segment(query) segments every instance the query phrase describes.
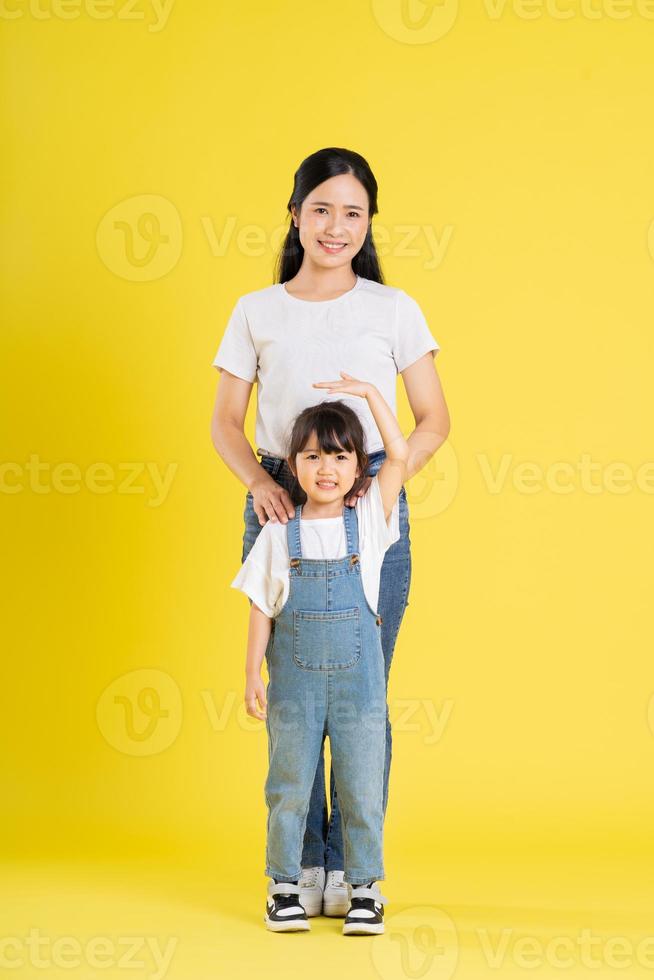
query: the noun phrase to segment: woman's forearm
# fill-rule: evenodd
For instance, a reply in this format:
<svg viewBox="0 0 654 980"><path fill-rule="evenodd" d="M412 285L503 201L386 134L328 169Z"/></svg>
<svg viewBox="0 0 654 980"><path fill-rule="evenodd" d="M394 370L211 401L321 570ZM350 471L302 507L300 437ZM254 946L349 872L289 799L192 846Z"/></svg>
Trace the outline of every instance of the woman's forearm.
<svg viewBox="0 0 654 980"><path fill-rule="evenodd" d="M428 416L419 422L407 439L409 450L406 481L409 480L424 467L446 439L447 433L443 434L435 430L437 423L436 417Z"/></svg>
<svg viewBox="0 0 654 980"><path fill-rule="evenodd" d="M226 420L221 420L212 424L212 442L217 452L234 475L250 490L254 481L262 478L262 468L241 426Z"/></svg>

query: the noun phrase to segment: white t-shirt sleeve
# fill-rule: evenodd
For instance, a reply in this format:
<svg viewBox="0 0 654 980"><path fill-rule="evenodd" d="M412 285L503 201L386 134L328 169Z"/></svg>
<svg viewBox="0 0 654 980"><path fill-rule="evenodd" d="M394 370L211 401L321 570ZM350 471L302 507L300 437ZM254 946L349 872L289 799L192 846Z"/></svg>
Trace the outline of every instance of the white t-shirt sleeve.
<svg viewBox="0 0 654 980"><path fill-rule="evenodd" d="M285 579L283 573L283 560L272 534L273 525L269 522L264 525L235 578L230 586L244 592L269 618L274 618L282 608Z"/></svg>
<svg viewBox="0 0 654 980"><path fill-rule="evenodd" d="M218 368L224 368L231 373L252 383L256 379L258 360L257 355L245 313L239 297L234 307L213 363Z"/></svg>
<svg viewBox="0 0 654 980"><path fill-rule="evenodd" d="M395 336L393 350L393 355L398 373L400 373L429 351L438 351L440 346L431 333L425 317L418 303L401 288L397 294L397 300L395 322Z"/></svg>
<svg viewBox="0 0 654 980"><path fill-rule="evenodd" d="M360 550L365 546L380 555L384 554L388 548L400 538L399 515L399 497L395 502L388 523L385 518L384 509L379 482L376 473L372 478L367 492L357 499L356 507L360 539Z"/></svg>

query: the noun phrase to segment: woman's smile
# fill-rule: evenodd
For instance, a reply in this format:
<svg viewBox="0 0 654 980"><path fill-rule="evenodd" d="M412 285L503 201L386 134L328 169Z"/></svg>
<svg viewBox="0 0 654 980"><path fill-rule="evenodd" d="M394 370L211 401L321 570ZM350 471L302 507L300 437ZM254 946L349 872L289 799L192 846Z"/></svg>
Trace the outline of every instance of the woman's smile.
<svg viewBox="0 0 654 980"><path fill-rule="evenodd" d="M324 251L331 254L335 254L339 253L347 247L347 243L330 243L326 241L318 240L318 243Z"/></svg>

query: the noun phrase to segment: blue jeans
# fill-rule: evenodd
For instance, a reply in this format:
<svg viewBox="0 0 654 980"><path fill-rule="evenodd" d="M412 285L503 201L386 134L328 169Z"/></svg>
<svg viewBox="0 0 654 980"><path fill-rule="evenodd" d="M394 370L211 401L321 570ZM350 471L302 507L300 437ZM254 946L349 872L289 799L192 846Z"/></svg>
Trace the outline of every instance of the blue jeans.
<svg viewBox="0 0 654 980"><path fill-rule="evenodd" d="M384 657L386 688L397 636L408 601L411 577L410 528L406 492L403 486L399 498L400 538L387 550L381 571L378 610L382 618L381 639ZM340 810L336 790L333 766L330 767L330 815L327 804L323 742L320 753L306 822L301 863L302 868L319 866L328 870L344 870L344 849ZM243 538L242 561L246 559L261 529L258 518L254 510L252 494L247 492L244 514L245 529ZM263 455L260 464L276 482L290 491L293 481L293 477L285 461L277 457ZM389 776L392 755L392 732L387 710L383 798L383 810L385 816L388 800ZM386 456L384 449L370 454L367 475L372 476L378 471Z"/></svg>

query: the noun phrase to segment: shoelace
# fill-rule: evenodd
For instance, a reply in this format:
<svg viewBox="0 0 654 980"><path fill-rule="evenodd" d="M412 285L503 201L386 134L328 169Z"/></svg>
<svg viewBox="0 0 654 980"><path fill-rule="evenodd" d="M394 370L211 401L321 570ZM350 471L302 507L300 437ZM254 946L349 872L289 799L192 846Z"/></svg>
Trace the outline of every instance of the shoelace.
<svg viewBox="0 0 654 980"><path fill-rule="evenodd" d="M312 869L303 869L299 883L303 886L308 887L314 887L317 883L321 868L316 867Z"/></svg>
<svg viewBox="0 0 654 980"><path fill-rule="evenodd" d="M347 888L347 884L343 879L337 878L334 872L328 872L326 884L326 887L340 888L345 889Z"/></svg>

